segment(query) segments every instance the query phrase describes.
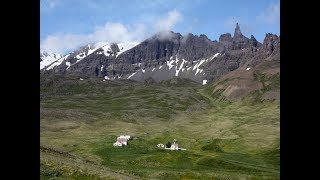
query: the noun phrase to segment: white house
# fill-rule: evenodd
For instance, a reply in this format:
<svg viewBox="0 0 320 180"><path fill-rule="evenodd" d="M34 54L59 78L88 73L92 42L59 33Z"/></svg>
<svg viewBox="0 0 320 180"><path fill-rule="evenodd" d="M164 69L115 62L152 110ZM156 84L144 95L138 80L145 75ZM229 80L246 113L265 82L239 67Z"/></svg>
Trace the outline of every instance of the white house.
<svg viewBox="0 0 320 180"><path fill-rule="evenodd" d="M174 138L173 144L172 142L170 149L173 150L178 150L179 148L178 149L178 144Z"/></svg>
<svg viewBox="0 0 320 180"><path fill-rule="evenodd" d="M117 138L124 138L128 140L132 139L131 138L131 136L127 135L122 135Z"/></svg>
<svg viewBox="0 0 320 180"><path fill-rule="evenodd" d="M167 150L187 150L184 148L180 148L179 149L178 144L175 138L173 141L173 142L169 148L165 147L165 145L163 144L158 144L157 147L159 148L163 148Z"/></svg>
<svg viewBox="0 0 320 180"><path fill-rule="evenodd" d="M129 141L131 137L127 135L122 135L118 137L117 136L117 141L112 145L115 146L121 146L119 147L123 146L127 146L128 144L128 139Z"/></svg>
<svg viewBox="0 0 320 180"><path fill-rule="evenodd" d="M163 144L158 144L157 147L160 148L165 148L165 145Z"/></svg>

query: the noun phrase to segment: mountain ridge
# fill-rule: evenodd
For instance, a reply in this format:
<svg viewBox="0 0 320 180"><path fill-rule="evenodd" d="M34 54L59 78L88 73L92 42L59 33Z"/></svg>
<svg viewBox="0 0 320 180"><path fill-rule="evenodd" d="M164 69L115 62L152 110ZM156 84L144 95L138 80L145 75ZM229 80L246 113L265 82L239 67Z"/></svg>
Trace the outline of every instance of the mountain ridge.
<svg viewBox="0 0 320 180"><path fill-rule="evenodd" d="M248 67L252 68L267 59L280 59L280 36L271 33L267 33L263 43L258 42L252 34L249 39L242 34L239 24L237 22L233 37L228 33L220 35L219 41L213 41L203 34L199 35L194 35L190 33L185 36L171 31L162 31L139 43L130 44L124 49L119 49L120 44L108 43L107 48L99 47L90 49L90 46L78 50L72 53L57 60L55 66L50 66L45 69L46 73L52 73L66 75L75 75L83 78L88 77L94 77L103 78L108 80L119 79L130 79L138 81L143 81L151 78L157 82L175 77L179 77L189 79L204 84L210 82L231 71L241 68L243 69Z"/></svg>

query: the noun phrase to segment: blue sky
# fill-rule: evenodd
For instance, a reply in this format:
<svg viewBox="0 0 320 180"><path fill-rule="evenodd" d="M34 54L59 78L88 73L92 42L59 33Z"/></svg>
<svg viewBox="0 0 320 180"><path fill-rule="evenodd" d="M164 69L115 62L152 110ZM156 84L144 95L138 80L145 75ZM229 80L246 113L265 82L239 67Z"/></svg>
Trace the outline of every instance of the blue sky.
<svg viewBox="0 0 320 180"><path fill-rule="evenodd" d="M205 34L212 40L218 40L220 35L228 32L233 35L236 22L239 22L242 33L246 36L254 35L259 42L262 42L266 33L272 33L280 35L280 0L260 0L256 1L252 0L148 0L40 0L40 46L42 50L52 52L65 53L87 43L93 42L105 41L110 42L135 41L139 42L159 31L166 30L170 30L183 34L192 33L196 35Z"/></svg>

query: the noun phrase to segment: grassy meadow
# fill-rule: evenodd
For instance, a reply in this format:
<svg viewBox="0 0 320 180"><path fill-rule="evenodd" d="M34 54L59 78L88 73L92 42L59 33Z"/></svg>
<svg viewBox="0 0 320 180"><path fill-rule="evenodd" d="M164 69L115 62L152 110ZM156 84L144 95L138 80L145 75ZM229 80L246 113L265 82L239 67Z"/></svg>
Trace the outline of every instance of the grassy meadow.
<svg viewBox="0 0 320 180"><path fill-rule="evenodd" d="M63 79L59 77L48 77L41 80L40 121L40 146L48 147L73 154L83 162L93 162L96 169L104 169L138 179L280 179L280 100L260 100L262 91L254 92L242 99L230 101L218 93L210 93L210 85L202 86L186 80L177 79L157 84L148 84L129 81L103 81L99 79L86 79L82 81L76 78ZM64 179L122 179L112 176L103 176L101 172L93 168L86 167L86 163L77 164L77 159L65 158L67 163L62 164L64 159L60 157L51 156L48 159L41 158L41 164L40 175L41 179L59 178ZM186 151L174 151L159 149L155 146L160 143L165 144L174 139L178 141L179 147L186 148ZM134 136L127 147L113 147L116 137L123 134ZM45 157L47 152L40 152Z"/></svg>

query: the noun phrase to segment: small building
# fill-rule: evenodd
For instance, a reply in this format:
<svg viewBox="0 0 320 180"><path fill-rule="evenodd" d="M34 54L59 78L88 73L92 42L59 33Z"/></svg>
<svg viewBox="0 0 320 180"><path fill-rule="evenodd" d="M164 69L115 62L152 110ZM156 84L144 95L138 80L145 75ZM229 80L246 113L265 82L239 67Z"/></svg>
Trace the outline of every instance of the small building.
<svg viewBox="0 0 320 180"><path fill-rule="evenodd" d="M117 142L121 143L123 145L127 145L127 143L128 139L119 137L117 138Z"/></svg>
<svg viewBox="0 0 320 180"><path fill-rule="evenodd" d="M157 147L160 148L165 148L165 145L163 144L158 144Z"/></svg>
<svg viewBox="0 0 320 180"><path fill-rule="evenodd" d="M178 144L176 140L174 139L173 143L171 145L170 149L173 150L178 150L179 148L178 149Z"/></svg>
<svg viewBox="0 0 320 180"><path fill-rule="evenodd" d="M117 141L112 145L115 146L119 146L120 147L129 145L128 144L128 140L132 139L131 138L130 136L126 135L122 135L118 137L117 136Z"/></svg>
<svg viewBox="0 0 320 180"><path fill-rule="evenodd" d="M131 138L131 136L127 135L122 135L117 138L124 138L128 140L132 139Z"/></svg>
<svg viewBox="0 0 320 180"><path fill-rule="evenodd" d="M176 138L175 140L174 138L173 142L170 147L166 148L164 144L158 144L157 146L158 148L162 148L168 150L187 150L184 148L179 148Z"/></svg>

